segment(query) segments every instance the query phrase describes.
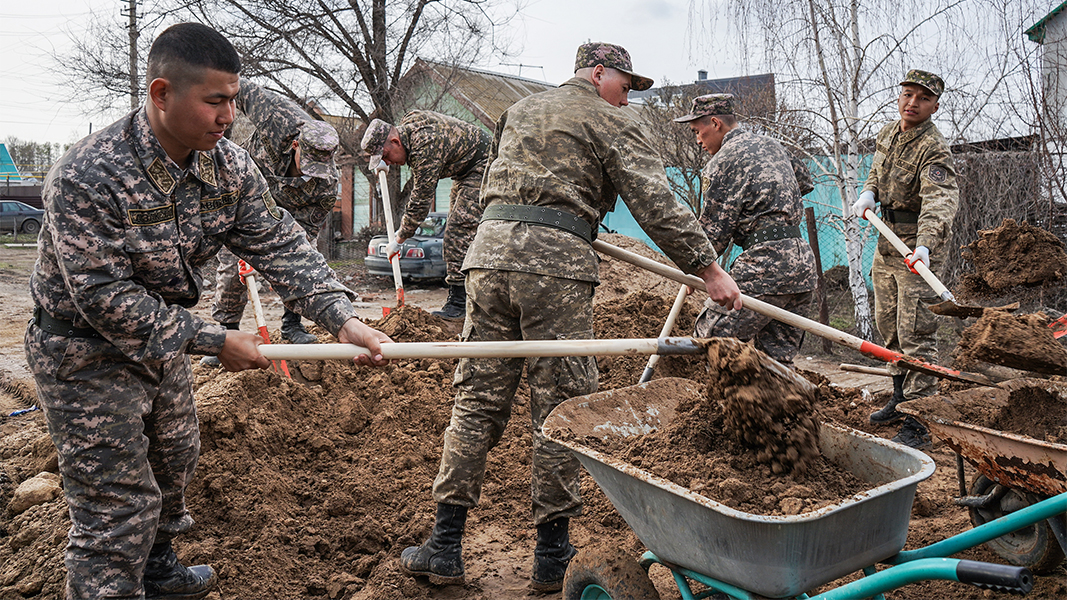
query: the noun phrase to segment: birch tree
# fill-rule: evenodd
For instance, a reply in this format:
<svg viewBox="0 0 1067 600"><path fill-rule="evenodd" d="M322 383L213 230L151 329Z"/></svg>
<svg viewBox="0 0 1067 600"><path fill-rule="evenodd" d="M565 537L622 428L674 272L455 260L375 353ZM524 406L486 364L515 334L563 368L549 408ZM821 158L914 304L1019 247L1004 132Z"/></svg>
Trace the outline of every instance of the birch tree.
<svg viewBox="0 0 1067 600"><path fill-rule="evenodd" d="M1004 57L1004 43L988 43L997 39L983 15L977 12L982 0L889 1L881 0L726 0L720 3L696 0L691 4L692 22L709 24L722 17L732 23L743 63L758 63L776 74L779 94L794 113L790 123L793 134L779 130L774 122L762 124L768 131L776 132L785 144L802 150L816 160L816 177L837 187L841 213L831 216L831 224L843 232L849 269L849 286L855 302L854 314L859 335L872 340L873 330L869 296L862 269L862 249L870 233L850 211L867 167L861 164L864 143L869 144L881 126L897 118L895 102L900 81L910 67L938 72L949 85L941 106L950 116L949 127L940 127L950 141L961 141L993 125L1005 132L1005 119L983 119L1017 66ZM701 29L690 32L698 47L711 41ZM797 130L807 131L808 144L790 140ZM981 36L982 45L967 44ZM934 120L944 124L939 111Z"/></svg>

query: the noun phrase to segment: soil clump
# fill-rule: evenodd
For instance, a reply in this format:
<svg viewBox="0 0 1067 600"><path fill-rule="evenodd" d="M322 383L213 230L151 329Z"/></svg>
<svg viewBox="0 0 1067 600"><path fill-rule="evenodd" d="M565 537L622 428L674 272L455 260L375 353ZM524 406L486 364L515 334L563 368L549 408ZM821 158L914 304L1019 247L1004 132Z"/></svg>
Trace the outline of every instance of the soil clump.
<svg viewBox="0 0 1067 600"><path fill-rule="evenodd" d="M1050 319L1043 313L1013 315L1004 311L986 309L976 323L964 330L955 352L956 364L961 367L979 361L1003 365L1012 368L1056 375L1067 375L1067 349L1056 340L1049 326Z"/></svg>
<svg viewBox="0 0 1067 600"><path fill-rule="evenodd" d="M1020 224L1012 219L1005 219L999 227L991 230L980 230L978 239L961 249L964 260L969 261L975 270L961 276L959 285L961 297L985 297L994 296L1017 286L1031 287L1052 284L1067 277L1067 252L1063 242L1052 233L1024 222Z"/></svg>

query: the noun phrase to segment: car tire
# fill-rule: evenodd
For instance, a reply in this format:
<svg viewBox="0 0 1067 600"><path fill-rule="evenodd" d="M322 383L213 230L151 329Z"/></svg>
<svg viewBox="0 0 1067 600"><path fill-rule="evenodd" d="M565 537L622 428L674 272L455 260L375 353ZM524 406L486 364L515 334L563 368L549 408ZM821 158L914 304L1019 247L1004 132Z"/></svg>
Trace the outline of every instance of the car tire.
<svg viewBox="0 0 1067 600"><path fill-rule="evenodd" d="M35 234L39 233L41 227L39 222L34 219L27 219L22 223L21 230L23 233L30 234Z"/></svg>

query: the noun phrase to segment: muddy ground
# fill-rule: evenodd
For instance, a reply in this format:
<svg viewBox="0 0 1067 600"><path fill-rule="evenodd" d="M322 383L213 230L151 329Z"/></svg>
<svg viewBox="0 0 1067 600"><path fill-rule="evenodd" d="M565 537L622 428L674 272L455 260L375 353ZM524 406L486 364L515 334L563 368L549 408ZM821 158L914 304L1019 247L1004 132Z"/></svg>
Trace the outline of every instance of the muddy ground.
<svg viewBox="0 0 1067 600"><path fill-rule="evenodd" d="M357 368L343 362L291 363L292 381L269 371L234 373L194 367L203 447L198 471L186 497L197 526L175 544L184 563L211 563L220 573L220 586L209 599L439 599L560 598L559 594L539 596L528 588L534 538L529 506L529 430L528 389L520 385L510 423L499 446L490 453L481 504L471 512L464 541L467 585L437 588L398 573L399 551L423 540L431 528L434 506L430 493L451 408L453 360L402 360L381 369ZM62 598L62 551L69 522L62 498L56 498L14 516L0 512L0 600ZM669 310L678 286L607 260L597 297L596 332L599 338L656 337ZM4 383L0 397L1 414L29 406L34 401L22 351L22 334L31 309L26 284L34 250L0 249L0 366ZM796 364L821 385L817 405L822 418L890 438L897 428L869 426L866 416L884 403L888 380L837 371L837 362L864 362L838 349L831 359L803 354ZM423 294L407 292L411 307L381 319L381 306L391 304L393 291L389 281L365 279L356 269L338 271L362 296L361 315L400 341L454 339L459 327L425 313L440 306L445 290L427 285ZM937 442L928 453L939 465L933 477L919 484L908 534L908 548L923 546L969 529L968 513L951 502L958 494L954 455ZM0 507L6 506L16 486L42 471L55 471L55 457L39 411L0 420ZM572 540L578 548L609 543L636 557L645 550L590 477L583 475L584 514L572 523ZM908 585L886 595L892 600L943 598L976 599L1009 597L952 583L928 582ZM599 359L601 390L637 383L645 357ZM665 357L657 366L656 377L674 376L705 382L703 358ZM1067 598L1067 573L1062 565L1052 574L1038 577L1032 598ZM651 574L662 598L680 598L665 569L655 567ZM690 298L674 333L688 334L702 298ZM1004 562L983 546L960 553L959 558ZM264 293L272 331L276 329L281 310L275 295ZM206 316L210 302L206 298L196 310ZM609 242L636 247L621 238Z"/></svg>

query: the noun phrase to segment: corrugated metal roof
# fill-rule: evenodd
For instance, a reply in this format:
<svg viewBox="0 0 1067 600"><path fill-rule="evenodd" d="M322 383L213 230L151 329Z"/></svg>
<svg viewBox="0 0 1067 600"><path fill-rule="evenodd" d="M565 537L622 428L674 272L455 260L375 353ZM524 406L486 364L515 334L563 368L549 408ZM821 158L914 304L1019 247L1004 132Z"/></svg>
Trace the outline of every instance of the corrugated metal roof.
<svg viewBox="0 0 1067 600"><path fill-rule="evenodd" d="M1067 7L1067 1L1065 1L1036 23L1024 32L1030 41L1042 44L1044 41L1047 24Z"/></svg>
<svg viewBox="0 0 1067 600"><path fill-rule="evenodd" d="M478 118L482 125L492 131L495 127L496 121L505 110L517 101L530 95L556 87L554 84L505 74L495 73L478 69L454 67L417 58L415 65L405 74L404 78L415 77L422 73L432 79L437 85L447 88L447 92Z"/></svg>

